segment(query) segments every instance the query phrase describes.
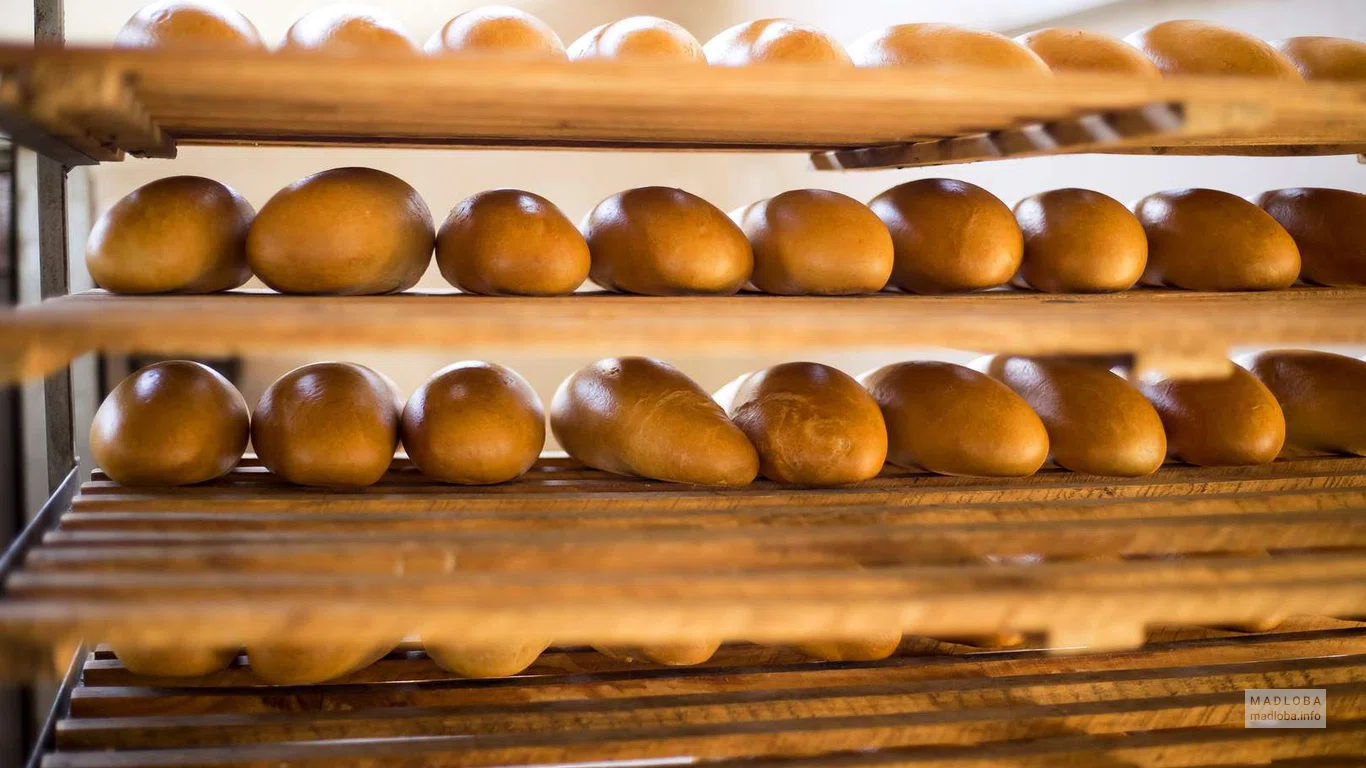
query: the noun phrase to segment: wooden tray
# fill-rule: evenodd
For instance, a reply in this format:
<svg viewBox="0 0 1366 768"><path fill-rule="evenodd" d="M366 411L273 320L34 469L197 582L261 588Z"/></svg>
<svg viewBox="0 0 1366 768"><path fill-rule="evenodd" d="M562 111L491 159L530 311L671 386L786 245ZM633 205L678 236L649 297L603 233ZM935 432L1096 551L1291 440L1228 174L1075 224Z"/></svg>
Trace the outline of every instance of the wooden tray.
<svg viewBox="0 0 1366 768"><path fill-rule="evenodd" d="M619 663L582 648L552 648L524 676L496 681L451 680L418 651L401 651L336 684L307 687L264 687L240 664L216 677L181 681L132 676L105 651L82 658L84 680L71 690L70 712L57 723L55 748L41 762L47 768L128 768L147 765L238 768L362 766L366 768L569 764L631 758L633 765L671 765L700 760L727 768L758 766L921 766L1033 768L1100 765L1161 767L1265 764L1356 765L1366 745L1366 625L1296 616L1271 633L1253 634L1194 628L1155 627L1140 650L1060 658L1029 650L983 652L957 645L907 645L895 658L873 663L814 663L779 649L742 645L723 647L709 664L686 669ZM1327 693L1328 728L1322 730L1243 729L1244 688L1323 687Z"/></svg>
<svg viewBox="0 0 1366 768"><path fill-rule="evenodd" d="M19 140L58 153L67 164L118 159L125 153L171 157L176 144L580 147L626 149L755 149L817 151L817 167L842 168L954 162L1031 154L1109 150L1214 153L1352 153L1366 147L1366 86L1227 78L1146 79L1112 75L1038 75L785 66L718 68L674 64L562 63L499 59L367 58L363 61L288 54L0 48L0 124ZM892 151L840 152L891 145Z"/></svg>
<svg viewBox="0 0 1366 768"><path fill-rule="evenodd" d="M502 298L450 293L416 293L371 297L306 297L246 292L201 296L114 296L98 290L54 299L32 307L0 310L0 382L44 375L88 351L194 355L235 355L336 346L377 348L450 348L464 355L496 356L511 349L567 354L667 356L680 353L735 355L818 349L941 347L1019 354L1133 355L1140 372L1154 370L1173 375L1225 375L1232 345L1366 344L1366 289L1299 288L1264 293L1203 293L1174 290L1135 290L1109 295L1056 295L1009 290L953 296L878 295L840 298L764 296L654 298L588 292L560 298Z"/></svg>

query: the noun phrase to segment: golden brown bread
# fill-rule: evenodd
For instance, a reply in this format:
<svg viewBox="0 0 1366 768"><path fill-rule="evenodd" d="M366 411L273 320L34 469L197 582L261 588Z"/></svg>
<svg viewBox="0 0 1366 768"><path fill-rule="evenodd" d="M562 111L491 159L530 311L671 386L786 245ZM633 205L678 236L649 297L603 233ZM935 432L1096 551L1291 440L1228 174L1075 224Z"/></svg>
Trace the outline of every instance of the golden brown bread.
<svg viewBox="0 0 1366 768"><path fill-rule="evenodd" d="M459 14L448 21L428 40L424 50L430 54L458 53L488 55L513 55L532 58L566 59L565 46L553 29L539 18L522 10L505 6L482 6Z"/></svg>
<svg viewBox="0 0 1366 768"><path fill-rule="evenodd" d="M1266 385L1279 403L1285 418L1286 434L1283 455L1300 455L1316 453L1342 453L1366 455L1366 361L1342 355L1308 350L1272 350L1242 357L1237 361Z"/></svg>
<svg viewBox="0 0 1366 768"><path fill-rule="evenodd" d="M379 643L342 643L318 646L302 646L265 643L247 647L247 657L252 672L263 681L276 685L303 685L319 683L346 675L359 670L386 656L398 644L394 642Z"/></svg>
<svg viewBox="0 0 1366 768"><path fill-rule="evenodd" d="M912 23L892 26L870 32L849 45L848 53L858 67L908 66L922 68L985 69L1025 73L1050 74L1049 66L1032 51L1008 37L989 31L938 23Z"/></svg>
<svg viewBox="0 0 1366 768"><path fill-rule="evenodd" d="M518 674L530 666L549 645L547 640L525 640L519 643L495 646L479 646L424 638L423 645L426 652L439 666L446 670L468 678L481 678L504 677Z"/></svg>
<svg viewBox="0 0 1366 768"><path fill-rule="evenodd" d="M535 194L513 189L500 189L482 192L467 198L452 210L441 227L436 240L436 260L442 274L448 282L464 291L488 295L562 295L574 292L589 276L590 252L583 236L569 219L553 203Z"/></svg>
<svg viewBox="0 0 1366 768"><path fill-rule="evenodd" d="M590 250L592 262L590 273L593 282L606 289L646 295L735 294L750 277L753 266L753 254L743 231L722 211L701 198L679 189L664 187L644 187L625 191L604 199L587 216L581 226Z"/></svg>
<svg viewBox="0 0 1366 768"><path fill-rule="evenodd" d="M265 45L253 23L233 8L215 0L163 0L145 5L129 19L116 36L114 48L183 48L191 50L265 50Z"/></svg>
<svg viewBox="0 0 1366 768"><path fill-rule="evenodd" d="M1366 81L1366 43L1343 38L1314 36L1288 38L1272 42L1272 46L1289 59L1305 80L1356 82Z"/></svg>
<svg viewBox="0 0 1366 768"><path fill-rule="evenodd" d="M253 222L247 238L247 255L253 273L271 288L283 293L344 295L380 294L401 291L414 286L430 263L435 236L431 214L415 190L399 178L372 168L337 168L314 174L281 189L263 206Z"/></svg>
<svg viewBox="0 0 1366 768"><path fill-rule="evenodd" d="M1160 77L1161 73L1153 62L1131 45L1116 37L1088 30L1068 28L1045 28L1016 37L1015 41L1027 47L1044 61L1053 72L1094 72L1122 74L1143 77Z"/></svg>
<svg viewBox="0 0 1366 768"><path fill-rule="evenodd" d="M134 674L159 677L199 677L226 669L238 655L238 649L198 648L177 645L156 647L132 645L128 647L120 643L113 650L121 665Z"/></svg>
<svg viewBox="0 0 1366 768"><path fill-rule="evenodd" d="M756 477L760 461L753 445L700 386L671 365L651 358L626 357L603 359L574 373L561 384L551 401L550 424L555 437L570 456L590 466L619 474L705 485L746 485Z"/></svg>
<svg viewBox="0 0 1366 768"><path fill-rule="evenodd" d="M1060 359L997 356L975 362L974 366L1003 382L1023 398L1041 418L1047 430L1052 458L1058 465L1075 471L1104 476L1136 477L1150 474L1160 467L1166 457L1167 443L1161 420L1153 406L1130 384L1104 367L1085 362Z"/></svg>
<svg viewBox="0 0 1366 768"><path fill-rule="evenodd" d="M1280 406L1268 388L1246 370L1235 366L1228 377L1213 379L1139 381L1138 387L1159 412L1167 439L1170 454L1181 461L1202 466L1239 466L1271 463L1280 452L1285 439L1286 425Z"/></svg>
<svg viewBox="0 0 1366 768"><path fill-rule="evenodd" d="M708 62L714 66L741 66L769 63L806 63L845 66L852 66L852 62L842 45L835 39L819 29L788 19L762 19L738 24L719 33L705 44L704 52Z"/></svg>
<svg viewBox="0 0 1366 768"><path fill-rule="evenodd" d="M288 29L280 47L281 51L312 51L346 55L375 54L396 55L410 55L422 53L416 43L393 16L381 8L350 4L339 4L320 8L303 15Z"/></svg>
<svg viewBox="0 0 1366 768"><path fill-rule="evenodd" d="M1124 39L1145 54L1164 75L1231 75L1268 77L1297 80L1301 79L1294 65L1282 54L1263 40L1236 30L1199 20L1173 20L1160 23L1132 33Z"/></svg>
<svg viewBox="0 0 1366 768"><path fill-rule="evenodd" d="M1346 190L1319 188L1288 188L1262 193L1255 202L1289 233L1298 249L1301 263L1300 278L1307 282L1331 286L1366 286L1366 195Z"/></svg>
<svg viewBox="0 0 1366 768"><path fill-rule="evenodd" d="M749 240L753 253L753 271L749 282L760 291L784 295L845 295L877 292L887 284L893 265L893 245L887 227L864 204L842 194L818 189L804 189L785 192L737 210L731 214Z"/></svg>
<svg viewBox="0 0 1366 768"><path fill-rule="evenodd" d="M684 666L700 664L710 659L720 645L720 641L692 641L634 647L616 647L593 645L595 650L612 658L630 662L640 661L669 666Z"/></svg>
<svg viewBox="0 0 1366 768"><path fill-rule="evenodd" d="M1023 248L1022 234L1010 209L988 191L969 183L947 179L922 179L892 187L871 200L869 206L890 230L894 246L895 258L890 284L905 291L926 294L966 292L999 286L1010 280L1020 266Z"/></svg>
<svg viewBox="0 0 1366 768"><path fill-rule="evenodd" d="M567 52L570 60L615 59L637 61L657 61L705 64L707 60L700 43L685 29L672 21L652 16L634 16L596 27L583 35L570 45Z"/></svg>
<svg viewBox="0 0 1366 768"><path fill-rule="evenodd" d="M1193 290L1212 291L1266 290L1285 288L1293 284L1300 273L1300 256L1294 240L1270 215L1245 199L1229 193L1208 189L1183 189L1156 193L1140 200L1134 209L1148 239L1148 259L1142 282L1151 285L1169 285Z"/></svg>
<svg viewBox="0 0 1366 768"><path fill-rule="evenodd" d="M876 661L890 657L898 649L903 635L898 631L892 630L882 634L861 639L827 640L811 641L793 644L793 648L802 654L824 661Z"/></svg>
<svg viewBox="0 0 1366 768"><path fill-rule="evenodd" d="M1148 246L1143 227L1127 207L1110 197L1091 190L1069 188L1048 191L1025 198L1015 205L1014 213L1023 237L1023 260L1013 283L1047 292L1109 292L1125 290L1133 286L1143 274L1147 262Z"/></svg>
<svg viewBox="0 0 1366 768"><path fill-rule="evenodd" d="M246 237L255 212L251 205L231 188L210 179L192 176L173 176L147 183L122 198L99 218L90 233L86 250L86 264L93 281L100 287L115 293L136 294L173 293L208 293L238 288L251 277L245 251Z"/></svg>
<svg viewBox="0 0 1366 768"><path fill-rule="evenodd" d="M327 362L304 365L283 375L265 390L252 416L252 444L266 469L290 482L303 485L364 487L377 482L389 468L398 444L402 400L391 381L367 367L351 363Z"/></svg>
<svg viewBox="0 0 1366 768"><path fill-rule="evenodd" d="M184 485L210 480L228 473L237 465L246 447L250 428L246 403L235 387L217 372L195 361L167 361L146 366L118 383L101 404L90 427L90 449L96 463L113 481L130 486Z"/></svg>
<svg viewBox="0 0 1366 768"><path fill-rule="evenodd" d="M888 433L888 462L899 466L924 469L938 474L994 477L1022 477L1034 474L1049 456L1049 442L1045 426L1026 402L1002 383L985 374L960 365L931 361L912 361L888 365L865 373L859 379L880 406Z"/></svg>
<svg viewBox="0 0 1366 768"><path fill-rule="evenodd" d="M832 367L810 362L789 362L743 376L722 397L728 415L758 449L761 475L779 482L809 485L836 485L869 479L880 473L887 456L887 431L877 402L855 379Z"/></svg>
<svg viewBox="0 0 1366 768"><path fill-rule="evenodd" d="M445 367L426 380L410 397L402 413L401 442L413 462L423 473L438 480L464 484L492 484L514 479L527 471L538 458L545 442L545 413L533 388L516 372L497 364L466 360Z"/></svg>

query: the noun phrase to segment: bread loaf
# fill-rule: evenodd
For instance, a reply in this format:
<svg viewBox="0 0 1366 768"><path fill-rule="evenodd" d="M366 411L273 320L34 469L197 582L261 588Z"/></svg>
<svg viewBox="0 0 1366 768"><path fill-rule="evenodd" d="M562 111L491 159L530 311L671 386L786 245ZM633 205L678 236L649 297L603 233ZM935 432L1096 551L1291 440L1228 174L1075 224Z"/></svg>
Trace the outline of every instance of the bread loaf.
<svg viewBox="0 0 1366 768"><path fill-rule="evenodd" d="M904 66L922 68L995 70L1049 75L1049 66L1026 47L1007 37L993 32L939 23L914 23L897 25L872 31L849 45L848 53L857 66L866 67Z"/></svg>
<svg viewBox="0 0 1366 768"><path fill-rule="evenodd" d="M1148 261L1142 280L1148 285L1168 285L1194 290L1213 291L1264 290L1286 288L1294 283L1300 272L1300 256L1293 239L1272 217L1255 205L1235 195L1210 189L1185 189L1155 193L1138 202L1135 212L1146 233L1148 242Z"/></svg>
<svg viewBox="0 0 1366 768"><path fill-rule="evenodd" d="M247 238L247 256L253 272L267 285L281 293L348 295L381 294L406 290L417 283L430 262L435 236L431 214L415 190L396 176L369 168L338 168L311 175L279 191L263 206L253 222Z"/></svg>
<svg viewBox="0 0 1366 768"><path fill-rule="evenodd" d="M1237 361L1267 386L1279 403L1285 418L1286 436L1283 454L1292 456L1321 453L1339 453L1366 455L1366 361L1342 355L1308 350L1273 350L1243 357Z"/></svg>
<svg viewBox="0 0 1366 768"><path fill-rule="evenodd" d="M703 663L710 659L720 645L720 641L693 641L689 642L662 644L634 647L616 647L593 645L595 650L612 658L630 662L645 662L669 666L689 666Z"/></svg>
<svg viewBox="0 0 1366 768"><path fill-rule="evenodd" d="M125 669L137 675L157 677L201 677L228 668L238 655L237 649L206 648L181 646L127 646L121 643L113 649L116 657Z"/></svg>
<svg viewBox="0 0 1366 768"><path fill-rule="evenodd" d="M537 640L526 640L520 643L502 645L494 647L462 644L424 638L423 643L426 653L443 669L468 678L482 678L505 677L519 674L532 664L549 645L549 641Z"/></svg>
<svg viewBox="0 0 1366 768"><path fill-rule="evenodd" d="M1111 73L1142 77L1160 77L1161 73L1153 62L1133 46L1116 37L1087 30L1067 28L1045 28L1014 38L1017 42L1028 48L1045 62L1054 73L1071 72Z"/></svg>
<svg viewBox="0 0 1366 768"><path fill-rule="evenodd" d="M233 289L243 285L251 276L245 251L247 233L255 213L251 205L231 188L212 180L193 176L166 177L143 185L118 201L98 219L91 231L86 247L86 265L95 284L114 293L135 294L176 293L208 293Z"/></svg>
<svg viewBox="0 0 1366 768"><path fill-rule="evenodd" d="M886 285L893 267L893 245L887 227L864 204L842 194L818 189L791 190L734 211L731 216L742 228L753 251L753 272L749 280L757 290L780 295L845 295L877 292Z"/></svg>
<svg viewBox="0 0 1366 768"><path fill-rule="evenodd" d="M538 397L527 381L515 372L500 365L476 361L464 361L447 366L425 381L410 397L402 414L401 441L413 463L426 475L441 481L474 485L499 483L521 476L535 463L545 443L545 413Z"/></svg>
<svg viewBox="0 0 1366 768"><path fill-rule="evenodd" d="M550 201L532 193L509 189L498 189L479 193L464 200L452 210L439 231L436 241L436 260L442 274L448 282L464 291L488 295L565 295L573 292L588 278L591 254L583 236L569 219Z"/></svg>
<svg viewBox="0 0 1366 768"><path fill-rule="evenodd" d="M1318 188L1288 188L1265 192L1257 198L1257 204L1282 226L1294 241L1300 256L1300 278L1308 282L1331 286L1366 286L1366 214L1366 195L1346 190Z"/></svg>
<svg viewBox="0 0 1366 768"><path fill-rule="evenodd" d="M512 55L524 57L563 60L567 58L564 45L553 29L539 18L522 10L505 6L484 6L463 12L452 18L428 40L424 50L429 54L454 53L488 55Z"/></svg>
<svg viewBox="0 0 1366 768"><path fill-rule="evenodd" d="M1224 378L1183 380L1165 379L1138 382L1139 388L1157 410L1162 420L1170 454L1181 461L1202 466L1237 466L1271 463L1280 452L1285 439L1286 425L1281 409L1272 393L1248 371L1235 367L1230 375Z"/></svg>
<svg viewBox="0 0 1366 768"><path fill-rule="evenodd" d="M266 643L248 646L247 655L251 670L261 680L274 685L310 685L338 678L364 668L384 657L397 645L393 642L381 643L343 643L319 646L309 645L305 646Z"/></svg>
<svg viewBox="0 0 1366 768"><path fill-rule="evenodd" d="M852 62L842 45L831 36L813 27L787 19L763 19L738 24L719 33L704 45L704 52L709 63L714 66L741 66L772 63L804 63L843 66L851 66Z"/></svg>
<svg viewBox="0 0 1366 768"><path fill-rule="evenodd" d="M133 486L185 485L206 481L225 475L237 465L248 443L249 419L246 403L234 386L218 373L200 363L188 361L167 361L144 367L115 386L96 412L90 430L90 449L97 465L116 483Z"/></svg>
<svg viewBox="0 0 1366 768"><path fill-rule="evenodd" d="M1161 420L1152 405L1130 384L1104 367L1074 360L998 356L977 361L974 366L1000 380L1022 397L1037 413L1047 429L1052 458L1059 466L1079 472L1105 476L1134 477L1150 474L1160 467L1167 454L1167 443Z"/></svg>
<svg viewBox="0 0 1366 768"><path fill-rule="evenodd" d="M399 426L402 401L392 382L369 368L352 363L328 362L304 365L283 375L267 388L253 413L252 442L263 465L271 472L294 484L323 486L362 487L376 483L389 468L399 441Z"/></svg>
<svg viewBox="0 0 1366 768"><path fill-rule="evenodd" d="M129 19L116 36L114 43L115 48L177 48L196 51L215 50L265 50L265 46L255 26L243 15L229 6L214 0L162 0L145 5Z"/></svg>
<svg viewBox="0 0 1366 768"><path fill-rule="evenodd" d="M1199 20L1173 20L1160 23L1133 33L1124 39L1149 57L1164 75L1196 75L1217 76L1224 75L1255 76L1297 80L1301 79L1294 65L1283 55L1269 44L1253 36L1225 27Z"/></svg>
<svg viewBox="0 0 1366 768"><path fill-rule="evenodd" d="M956 364L930 361L915 361L890 364L863 374L859 379L880 406L888 431L888 462L900 466L927 470L938 474L996 477L1023 477L1035 473L1048 457L1049 440L1043 423L1021 396L988 375Z"/></svg>
<svg viewBox="0 0 1366 768"><path fill-rule="evenodd" d="M1272 42L1271 45L1287 58L1305 80L1355 82L1366 81L1366 43L1343 38L1307 36L1290 38Z"/></svg>
<svg viewBox="0 0 1366 768"><path fill-rule="evenodd" d="M894 247L894 263L890 284L905 291L926 294L969 292L998 286L1010 280L1021 264L1023 245L1021 232L1009 208L989 192L970 183L946 179L922 179L892 187L873 199L868 205L890 230Z"/></svg>
<svg viewBox="0 0 1366 768"><path fill-rule="evenodd" d="M290 52L304 51L346 55L378 54L387 55L410 55L422 53L416 43L393 16L381 8L351 4L341 4L322 7L310 12L298 19L287 31L279 50Z"/></svg>
<svg viewBox="0 0 1366 768"><path fill-rule="evenodd" d="M1014 213L1023 237L1023 257L1020 268L1013 281L1018 285L1052 293L1121 291L1132 287L1143 274L1147 261L1148 245L1144 229L1135 216L1123 204L1101 193L1083 189L1070 188L1053 190L1028 197L1017 203Z"/></svg>
<svg viewBox="0 0 1366 768"><path fill-rule="evenodd" d="M750 441L701 387L671 365L647 357L606 358L577 371L560 385L551 403L550 424L555 437L570 456L592 467L619 474L703 485L733 486L750 484L759 470L759 457Z"/></svg>
<svg viewBox="0 0 1366 768"><path fill-rule="evenodd" d="M741 377L725 410L758 450L761 475L779 482L807 485L835 485L870 479L881 471L887 455L887 431L878 404L853 378L834 368L816 363L794 362L775 366Z"/></svg>
<svg viewBox="0 0 1366 768"><path fill-rule="evenodd" d="M636 61L655 61L705 64L707 60L700 43L684 28L673 22L653 16L634 16L597 27L584 34L570 45L567 52L570 60L614 59Z"/></svg>
<svg viewBox="0 0 1366 768"><path fill-rule="evenodd" d="M794 649L803 654L819 660L835 662L844 661L875 661L887 658L896 652L902 640L902 634L898 631L892 630L880 635L854 640L847 639L837 640L812 641L794 644Z"/></svg>
<svg viewBox="0 0 1366 768"><path fill-rule="evenodd" d="M581 226L591 253L591 280L609 290L648 295L674 295L697 294L727 295L736 293L750 277L754 258L744 233L726 214L706 201L682 190L664 187L644 187L625 191L601 201L587 216Z"/></svg>

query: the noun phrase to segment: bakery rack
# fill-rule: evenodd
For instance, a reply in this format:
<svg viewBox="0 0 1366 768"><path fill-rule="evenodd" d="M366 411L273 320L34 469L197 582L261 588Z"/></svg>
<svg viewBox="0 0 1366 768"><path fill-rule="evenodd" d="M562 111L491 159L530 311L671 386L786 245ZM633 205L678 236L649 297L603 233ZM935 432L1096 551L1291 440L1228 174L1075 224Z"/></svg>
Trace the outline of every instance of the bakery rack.
<svg viewBox="0 0 1366 768"><path fill-rule="evenodd" d="M1017 482L940 477L894 470L850 488L802 489L762 482L723 492L611 476L548 456L526 477L501 487L456 488L428 483L401 458L380 485L352 493L281 485L251 460L219 482L171 491L132 491L97 473L77 493L67 363L86 351L206 355L316 346L410 346L664 354L684 349L734 354L804 347L937 345L1015 353L1129 356L1142 369L1201 376L1221 371L1233 344L1366 344L1366 290L1308 288L1247 296L1148 290L1094 298L1002 292L968 296L649 298L584 294L558 299L502 299L438 293L332 299L251 294L143 298L67 293L64 183L68 167L135 156L167 157L189 144L652 149L796 152L825 170L921 165L1076 152L1280 155L1359 154L1366 146L1366 86L1092 76L1033 77L795 68L724 69L393 58L338 68L306 57L63 49L61 0L36 0L37 48L0 46L0 128L38 152L43 303L0 313L0 380L45 377L50 502L0 561L0 672L25 677L71 663L35 766L465 766L616 761L658 766L703 759L727 766L1073 766L1350 765L1366 750L1366 458L1312 457L1235 470L1168 466L1149 478L1121 480L1051 470ZM354 675L314 687L265 686L244 661L200 680L141 679L91 640L327 643L341 626L349 637L394 638L443 628L491 643L541 631L558 639L525 675L493 681L456 680L409 643ZM1251 687L1326 687L1330 725L1323 731L1242 730L1242 690ZM580 645L708 638L744 639L697 668L624 665ZM883 662L816 663L783 648L799 639L888 629L905 632L901 653Z"/></svg>

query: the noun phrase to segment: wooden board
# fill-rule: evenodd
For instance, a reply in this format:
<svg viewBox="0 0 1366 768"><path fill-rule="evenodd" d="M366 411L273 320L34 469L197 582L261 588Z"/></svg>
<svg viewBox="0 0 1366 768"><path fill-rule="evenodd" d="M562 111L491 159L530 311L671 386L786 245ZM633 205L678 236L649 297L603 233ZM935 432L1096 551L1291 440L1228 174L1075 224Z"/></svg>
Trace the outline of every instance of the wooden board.
<svg viewBox="0 0 1366 768"><path fill-rule="evenodd" d="M43 375L87 351L224 356L342 346L382 349L444 348L493 357L509 349L564 354L667 356L686 352L727 355L858 348L885 350L929 345L998 353L1133 355L1140 369L1183 375L1221 375L1227 370L1229 348L1239 344L1300 345L1366 343L1366 289L1305 288L1259 293L1204 293L1175 290L1137 290L1105 295L1056 295L1008 290L953 296L920 296L888 293L846 298L786 297L751 294L729 297L648 297L587 293L557 298L504 298L452 293L414 293L369 297L306 297L242 291L206 296L117 296L94 290L16 310L0 308L0 381Z"/></svg>
<svg viewBox="0 0 1366 768"><path fill-rule="evenodd" d="M1085 129L1084 121L1161 105L1178 108L1184 118L1171 126L1101 135L1099 141L1063 142L1050 153L1175 145L1236 153L1270 147L1353 145L1366 142L1366 86L1333 84L1291 84L1244 78L1180 78L1157 80L1110 75L1008 75L999 73L827 68L795 65L742 68L607 62L565 63L463 58L367 58L362 62L286 54L37 49L0 46L0 73L16 86L0 92L0 104L38 123L95 159L116 159L123 151L164 156L178 143L403 146L525 146L552 147L819 150L870 147L1051 124L1059 136Z"/></svg>

